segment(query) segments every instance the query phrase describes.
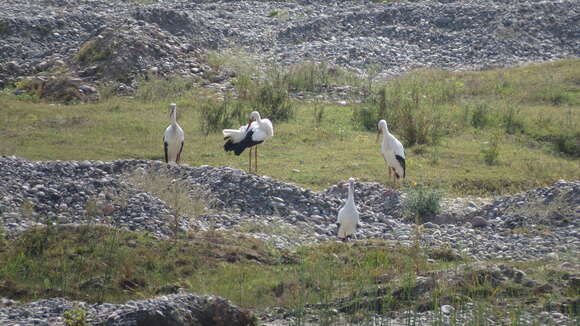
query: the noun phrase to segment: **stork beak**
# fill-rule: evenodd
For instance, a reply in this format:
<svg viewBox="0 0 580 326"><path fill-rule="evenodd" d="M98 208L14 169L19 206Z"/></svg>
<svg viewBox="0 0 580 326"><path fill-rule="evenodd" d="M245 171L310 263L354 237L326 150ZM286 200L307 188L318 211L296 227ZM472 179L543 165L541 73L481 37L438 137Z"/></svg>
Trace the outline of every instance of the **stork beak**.
<svg viewBox="0 0 580 326"><path fill-rule="evenodd" d="M252 120L250 119L249 118L248 123L246 130L249 130L250 126L251 126Z"/></svg>
<svg viewBox="0 0 580 326"><path fill-rule="evenodd" d="M381 131L382 130L378 129L377 135L375 143L377 143L379 140L379 138L381 134Z"/></svg>

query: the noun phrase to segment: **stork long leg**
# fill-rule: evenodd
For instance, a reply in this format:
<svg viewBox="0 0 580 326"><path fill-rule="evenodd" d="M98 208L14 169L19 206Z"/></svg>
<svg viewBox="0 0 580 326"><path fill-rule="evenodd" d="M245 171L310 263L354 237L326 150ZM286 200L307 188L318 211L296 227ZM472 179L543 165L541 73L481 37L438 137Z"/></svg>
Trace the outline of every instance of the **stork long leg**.
<svg viewBox="0 0 580 326"><path fill-rule="evenodd" d="M255 171L257 174L258 168L258 162L257 164L258 159L258 155L257 150L258 146L256 146L255 149Z"/></svg>
<svg viewBox="0 0 580 326"><path fill-rule="evenodd" d="M249 155L249 173L253 172L252 171L252 149L250 146Z"/></svg>

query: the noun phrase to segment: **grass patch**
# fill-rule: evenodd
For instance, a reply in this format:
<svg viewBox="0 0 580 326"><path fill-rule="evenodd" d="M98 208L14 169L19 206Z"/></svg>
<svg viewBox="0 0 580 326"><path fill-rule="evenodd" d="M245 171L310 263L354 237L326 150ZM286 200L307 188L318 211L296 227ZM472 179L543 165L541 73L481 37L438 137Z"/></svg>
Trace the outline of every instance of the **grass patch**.
<svg viewBox="0 0 580 326"><path fill-rule="evenodd" d="M281 256L276 250L266 247L257 240L240 236L212 233L197 234L193 237L170 242L157 240L148 235L96 226L66 227L58 226L54 228L40 228L28 231L12 242L0 254L0 261L6 262L0 268L0 292L4 296L24 300L55 296L60 296L92 302L121 302L129 299L150 297L170 290L172 285L182 286L198 292L207 293L203 290L208 285L212 286L211 293L220 281L214 278L212 283L204 282L202 275L207 277L214 269L226 273L232 263L251 266L258 262L273 265L278 263Z"/></svg>
<svg viewBox="0 0 580 326"><path fill-rule="evenodd" d="M110 58L113 54L113 50L104 42L99 39L93 39L83 44L79 50L76 56L76 60L80 63L85 64L91 64L97 62L106 60Z"/></svg>
<svg viewBox="0 0 580 326"><path fill-rule="evenodd" d="M580 122L580 106L571 104L549 105L532 97L515 99L494 87L489 79L500 74L499 70L476 73L441 74L432 72L428 80L448 78L464 86L445 86L453 90L433 90L428 100L420 99L425 107L411 121L428 121L425 136L429 144L407 147L408 180L429 186L437 185L451 195L470 195L485 196L508 193L545 185L560 179L579 180L580 162L578 158L578 126ZM235 168L246 168L247 160L223 152L221 128L238 127L245 122L250 109L259 109L263 117L272 118L265 113L266 108L254 103L260 86L248 86L244 99L239 91L220 100L210 92L187 86L175 79L165 81L153 79L136 98L113 97L98 103L62 106L19 98L7 90L0 94L3 103L0 114L7 119L0 120L0 155L15 155L37 160L72 159L112 160L122 158L162 159L163 149L161 140L163 131L169 122L166 109L169 102L176 102L179 108L179 122L187 135L182 160L191 165L231 166ZM388 94L398 94L388 87L376 95L376 103L342 106L317 102L295 101L284 98L293 107L288 121L272 119L276 130L274 138L260 145L261 174L314 189L322 189L351 177L385 183L388 177L385 164L379 153L379 145L374 142L378 112L384 112L387 117L394 115L391 102L397 100ZM564 70L576 70L578 60L503 70L504 79L509 75L508 83L521 86L530 75L553 73L556 83L570 94L575 94L577 80ZM498 129L506 131L506 119L520 121L523 129L511 134L506 132L500 144L501 164L487 165L482 156L482 150ZM367 120L372 133L361 128L352 121L366 104L374 113ZM401 139L410 131L399 122L389 121L391 132ZM436 119L428 118L431 114L426 110L432 105L438 106ZM156 85L166 83L178 84L162 86L167 92L155 93ZM262 85L250 74L246 74L249 85ZM517 110L512 118L503 118L511 107ZM441 120L435 129L428 126ZM418 71L413 78L419 80L421 75ZM484 102L486 109L476 109ZM430 144L436 138L437 146ZM417 80L416 85L426 84Z"/></svg>
<svg viewBox="0 0 580 326"><path fill-rule="evenodd" d="M378 314L387 314L395 311L406 312L412 316L417 312L432 310L436 313L441 305L448 304L459 308L468 303L473 307L500 319L509 313L524 309L529 312L549 304L563 308L579 289L567 287L572 275L564 270L553 271L542 262L504 263L498 267L467 263L447 247L424 250L417 246L402 248L381 240L359 241L349 244L334 242L297 248L295 252L277 250L256 239L228 232L211 232L193 233L174 241L161 241L144 234L98 226L56 226L29 230L10 242L0 255L0 295L25 301L46 297L59 296L91 302L120 302L176 292L180 288L200 294L212 294L222 296L241 306L256 309L276 306L284 308L298 321L313 315L329 326L346 317L350 323L370 322ZM82 311L72 310L66 316L71 321L82 320ZM532 276L538 286L524 285ZM482 317L476 310L472 318ZM346 314L342 317L337 315L337 310ZM495 306L504 310L493 312ZM525 270L523 274L513 268ZM550 281L551 287L542 285Z"/></svg>

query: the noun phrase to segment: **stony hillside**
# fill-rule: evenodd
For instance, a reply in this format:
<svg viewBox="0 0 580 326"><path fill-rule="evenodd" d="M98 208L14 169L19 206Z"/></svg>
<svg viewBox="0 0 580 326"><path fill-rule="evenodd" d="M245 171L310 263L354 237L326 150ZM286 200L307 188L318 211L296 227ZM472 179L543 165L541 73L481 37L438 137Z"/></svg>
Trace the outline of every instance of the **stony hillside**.
<svg viewBox="0 0 580 326"><path fill-rule="evenodd" d="M364 1L198 1L170 0L146 1L94 0L90 1L50 0L35 1L11 0L0 4L0 86L26 76L67 72L85 82L114 80L131 85L135 75L151 72L167 75L172 73L199 79L209 68L203 58L205 50L244 49L251 55L288 65L304 60L323 61L350 68L361 69L375 63L387 75L398 74L416 67L436 67L454 70L474 69L489 66L501 66L579 56L580 27L577 23L580 7L577 1L547 1L525 0L503 1L481 0L471 1L397 1L380 3Z"/></svg>
<svg viewBox="0 0 580 326"><path fill-rule="evenodd" d="M156 193L146 190L148 184L157 184L162 191L173 192L172 184L184 189L188 200L202 203L204 209L197 214L177 214L181 230L226 230L247 234L284 249L292 249L297 245L336 240L336 214L346 195L346 186L339 184L321 192L315 192L296 186L231 168L169 166L158 161L120 160L111 162L91 161L59 161L35 162L13 157L0 157L0 211L7 237L12 238L33 226L48 223L66 226L84 224L102 224L151 233L161 239L172 236L175 210ZM403 246L412 246L417 241L425 248L451 248L454 256L476 261L502 260L519 261L564 261L561 268L568 269L575 265L566 262L580 252L580 182L557 181L552 186L534 189L516 195L494 198L465 198L447 199L442 213L423 223L418 234L413 223L405 216L404 205L406 194L375 183L356 183L355 199L361 214L361 225L357 233L358 239L384 239ZM219 315L227 325L253 325L255 321L247 313L218 298L183 293L142 301L132 301L125 304L89 304L58 299L41 300L21 305L3 298L0 304L0 323L42 324L63 323L63 312L80 307L87 312L87 320L96 325L132 325L172 321L171 325L211 325ZM416 291L427 295L435 290L435 279L446 279L447 284L459 284L473 273L490 276L498 287L508 281L546 292L534 279L527 279L525 273L503 265L476 265L461 272L447 272L417 279ZM292 323L285 311L263 312L260 319L268 325L287 325ZM556 313L544 316L551 322L557 319L563 326L572 322L564 314ZM434 318L433 311L418 314L425 323ZM335 304L346 312L351 303L346 299ZM396 315L389 322L405 324L405 315ZM578 278L570 276L563 281L575 286ZM451 314L453 306L443 307L444 314ZM470 318L471 313L468 308L465 316L456 318Z"/></svg>
<svg viewBox="0 0 580 326"><path fill-rule="evenodd" d="M46 223L43 217L54 216L50 223L68 224L97 223L116 225L132 230L146 231L163 238L171 236L174 211L154 193L142 189L141 179L158 180L162 176L188 190L191 199L201 198L206 209L197 216L179 215L180 228L236 230L276 243L280 247L290 248L296 245L331 240L335 240L337 212L346 196L346 187L338 184L322 192L316 192L268 178L225 167L170 167L158 161L122 160L111 162L87 161L78 162L70 161L32 162L13 157L1 157L0 162L0 211L4 218L4 227L9 236L38 224ZM552 186L496 199L460 199L448 200L442 213L423 224L424 229L420 240L424 246L436 247L447 244L466 255L481 259L492 258L526 260L579 250L580 183L561 181ZM357 183L355 197L361 216L361 226L357 234L359 238L395 240L404 245L410 245L414 240L414 225L402 210L405 194L376 183Z"/></svg>

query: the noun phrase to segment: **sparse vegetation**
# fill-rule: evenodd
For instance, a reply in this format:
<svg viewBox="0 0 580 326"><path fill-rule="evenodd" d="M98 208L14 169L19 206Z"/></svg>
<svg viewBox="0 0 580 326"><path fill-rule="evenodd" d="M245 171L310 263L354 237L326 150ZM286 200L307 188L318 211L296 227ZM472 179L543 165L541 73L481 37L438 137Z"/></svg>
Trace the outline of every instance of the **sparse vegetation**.
<svg viewBox="0 0 580 326"><path fill-rule="evenodd" d="M30 95L32 99L43 99L43 100L60 102L69 104L79 102L81 102L84 98L82 94L78 89L78 85L73 82L66 75L62 75L44 79L37 78L31 79L26 79L16 83L16 87L19 89L24 90Z"/></svg>
<svg viewBox="0 0 580 326"><path fill-rule="evenodd" d="M75 307L75 308L68 311L64 312L63 316L64 318L65 326L86 326L89 324L88 323L86 319L86 311L83 309L79 307Z"/></svg>
<svg viewBox="0 0 580 326"><path fill-rule="evenodd" d="M499 163L499 156L500 154L499 147L502 140L502 134L500 130L494 132L491 138L488 142L484 143L485 147L482 150L484 160L487 165L495 165Z"/></svg>
<svg viewBox="0 0 580 326"><path fill-rule="evenodd" d="M35 239L45 234L46 230L38 229L28 231L6 249L0 252L0 259L9 263L0 266L0 295L26 300L53 295L93 302L102 300L113 302L174 292L181 288L201 294L210 293L223 296L242 306L259 309L271 306L282 307L301 320L306 313L315 314L328 325L339 322L340 317L332 307L345 314L350 323L358 324L372 320L376 315L395 311L412 313L429 310L439 313L440 305L447 304L460 309L468 302L473 309L472 322L481 317L477 310L495 317L503 318L525 306L523 302L538 296L536 292L522 286L522 275L544 282L548 281L562 291L558 304L573 296L574 292L567 291L565 278L553 276L554 272L543 268L540 262L509 264L503 263L500 267L507 279L498 278L493 267L464 261L448 248L426 249L397 247L383 241L359 241L353 244L331 243L298 248L295 254L277 250L255 239L229 233L212 232L200 233L173 242L161 241L144 234L95 226L90 228L71 228L50 234L45 251L35 252L26 249L36 245ZM86 322L84 310L78 308L65 313L65 322L69 325L82 325ZM541 308L543 300L549 300L548 296L541 295L541 300L534 307ZM501 311L492 309L493 305L501 305ZM522 274L513 268L524 269ZM116 246L110 246L110 241L115 241ZM534 308L527 304L527 311ZM103 273L108 268L111 274Z"/></svg>
<svg viewBox="0 0 580 326"><path fill-rule="evenodd" d="M80 49L76 56L77 61L83 64L90 64L96 62L105 60L111 57L113 53L112 49L107 45L97 39L93 39L88 41L82 45Z"/></svg>
<svg viewBox="0 0 580 326"><path fill-rule="evenodd" d="M135 96L139 101L148 102L159 102L164 101L168 102L187 95L191 92L194 86L192 82L179 77L175 77L170 79L166 79L161 77L150 74L145 77L138 80L139 87L136 89Z"/></svg>
<svg viewBox="0 0 580 326"><path fill-rule="evenodd" d="M239 124L243 124L247 121L251 108L243 101L233 100L226 96L223 100L219 101L210 98L206 98L200 102L199 107L200 119L199 124L202 131L207 136L211 133L219 132L223 129L228 128L238 128Z"/></svg>
<svg viewBox="0 0 580 326"><path fill-rule="evenodd" d="M283 109L283 115L293 117L287 122L273 119L256 101L263 75L249 71L237 75L236 92L221 99L211 92L183 84L177 79L143 81L145 87L133 98L111 97L102 102L62 107L39 101L23 100L8 90L1 93L3 104L0 111L4 119L0 120L0 154L17 155L32 159L99 159L136 158L163 159L160 135L168 122L167 109L168 102L177 102L179 109L179 122L188 137L197 141L186 141L182 160L191 165L207 164L240 168L247 162L232 155L226 155L220 148L222 143L221 128L237 127L246 122L248 113L253 109L261 111L264 117L272 118L276 129L276 138L263 144L263 173L284 181L296 183L314 189L322 189L354 175L362 181L387 181L387 173L375 142L376 125L380 112L388 119L391 132L407 143L407 139L424 139L428 144L407 146L409 181L437 184L451 195L488 195L514 192L550 183L560 179L579 179L578 140L579 111L575 99L580 91L573 72L580 73L576 60L506 70L463 73L414 72L413 78L390 82L384 87L374 86L379 91L372 101L342 106L325 103L290 100L286 97L289 88L283 73L271 74L269 88L264 94L283 94L281 102L292 104L292 115ZM514 110L513 120L516 132L503 138L501 145L502 164L489 166L482 158L482 147L496 129L506 130L503 115L511 106ZM551 107L534 95L547 84L544 75L551 75L550 82L561 86L571 101ZM420 110L411 107L412 91L420 95ZM486 111L487 123L483 123L473 116L477 110ZM323 110L323 118L319 123L312 115ZM423 74L437 86L424 86L430 83L421 80ZM236 67L227 59L219 65ZM408 113L396 109L404 105L410 108ZM366 121L366 129L352 121ZM157 93L151 89L157 87L167 91ZM263 95L267 100L281 97ZM366 118L356 116L368 112ZM66 136L61 132L66 126ZM534 178L528 177L533 170Z"/></svg>
<svg viewBox="0 0 580 326"><path fill-rule="evenodd" d="M408 216L419 224L425 222L429 217L434 216L441 211L441 201L443 198L443 193L440 189L432 188L422 185L416 185L416 186L407 188L407 197L405 200L404 205Z"/></svg>
<svg viewBox="0 0 580 326"><path fill-rule="evenodd" d="M175 238L177 238L182 234L187 232L187 230L182 230L180 220L185 219L193 220L203 213L206 207L210 206L211 202L204 194L201 189L189 189L184 182L175 179L171 179L166 176L151 171L149 172L138 172L128 177L130 181L149 193L153 194L164 201L171 209L171 216L167 216L171 221Z"/></svg>

